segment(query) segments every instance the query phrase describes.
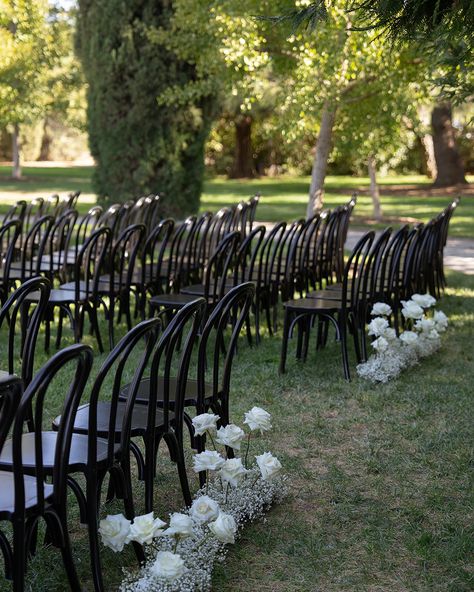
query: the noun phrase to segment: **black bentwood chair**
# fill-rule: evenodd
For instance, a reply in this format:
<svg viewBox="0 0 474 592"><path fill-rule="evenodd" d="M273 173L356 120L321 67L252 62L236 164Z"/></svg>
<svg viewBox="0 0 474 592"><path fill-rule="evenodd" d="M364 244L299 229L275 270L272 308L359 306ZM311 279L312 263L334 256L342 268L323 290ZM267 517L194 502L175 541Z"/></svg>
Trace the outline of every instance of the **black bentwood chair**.
<svg viewBox="0 0 474 592"><path fill-rule="evenodd" d="M197 415L211 409L220 416L220 422L223 426L229 424L229 400L231 369L237 346L237 340L252 304L256 288L253 283L248 282L231 289L214 308L201 332L199 342L196 378L190 378L186 381L183 402L184 408L194 408ZM148 405L150 400L151 378L147 377L140 382L135 404ZM162 409L165 404L164 374L158 376L158 390L156 396L157 405ZM177 388L178 376L168 376L169 388L173 391ZM127 400L130 396L130 384L121 391L120 399ZM194 438L193 426L190 417L185 413L184 420ZM174 411L174 401L169 398L168 405ZM193 446L199 448L200 444L192 440ZM206 382L206 374L210 380Z"/></svg>
<svg viewBox="0 0 474 592"><path fill-rule="evenodd" d="M125 516L130 520L135 516L130 475L130 436L136 424L140 425L146 417L143 408L135 409L134 402L137 388L156 342L160 319L150 319L139 324L123 337L107 357L94 380L89 402L78 409L74 422L71 450L68 465L68 484L74 492L79 504L82 522L88 525L91 567L95 591L105 591L102 576L98 535L98 519L101 487L108 473L110 477L110 488L118 498L123 499ZM128 371L133 377L130 400L126 404L120 403L118 398L124 375ZM86 487L84 491L72 475L77 473L85 475ZM54 420L53 429L60 430L65 418L61 416ZM139 545L134 545L135 551L140 562L144 559L143 551ZM47 432L49 440L54 441L55 432ZM48 470L53 470L53 466L49 463Z"/></svg>
<svg viewBox="0 0 474 592"><path fill-rule="evenodd" d="M0 329L5 323L8 327L7 348L6 356L7 362L7 368L0 367L0 375L2 370L8 370L8 374L14 374L22 378L24 387L29 385L33 376L34 364L34 359L38 334L45 315L51 287L47 278L39 277L29 279L13 292L0 310ZM31 306L28 300L31 294L35 295L37 302L32 313L30 310Z"/></svg>
<svg viewBox="0 0 474 592"><path fill-rule="evenodd" d="M164 440L168 447L172 461L176 462L185 504L189 506L192 502L186 472L183 445L183 428L185 420L184 408L186 404L189 365L198 330L205 310L205 301L200 297L184 306L172 319L160 337L152 359L149 377L142 380L139 385L131 431L131 436L143 438L145 450L144 458L136 445L131 445L138 462L140 478L145 480L145 508L147 513L153 509L153 489L159 443ZM120 394L122 405L130 405L130 401L134 396L130 385L125 385Z"/></svg>
<svg viewBox="0 0 474 592"><path fill-rule="evenodd" d="M13 546L9 543L4 533L0 531L0 546L4 554L7 578L13 579L13 592L23 592L28 551L35 545L38 519L43 518L47 524L50 543L60 549L71 589L75 592L81 592L82 588L77 576L70 545L67 520L67 478L74 417L93 362L92 350L87 346L76 344L55 354L37 373L21 397L15 414L11 439L5 441L8 421L1 418L1 433L3 444L0 456L0 519L10 521L13 528ZM42 425L45 400L49 389L58 374L63 372L65 367L72 367L72 377L65 399L62 424L55 438L54 448L49 447L40 426L36 431L24 433L29 421L30 409L34 409L34 420L37 427ZM1 411L11 415L15 400L21 395L21 380L10 378L0 384L0 393L15 390L15 395L3 395L11 398L6 405L2 405ZM46 458L53 468L50 472L45 466ZM49 473L52 482L46 484L46 477Z"/></svg>
<svg viewBox="0 0 474 592"><path fill-rule="evenodd" d="M317 317L330 322L336 330L336 337L341 343L343 365L345 378L350 381L350 374L347 341L347 331L352 330L356 352L359 358L361 346L358 341L361 326L365 326L367 307L367 278L366 271L368 257L375 235L372 231L365 234L358 242L351 254L344 270L341 296L341 300L318 297L316 292L309 297L285 302L284 307L285 311L283 336L279 371L284 374L289 336L294 326L299 325L297 357L306 357L311 322Z"/></svg>

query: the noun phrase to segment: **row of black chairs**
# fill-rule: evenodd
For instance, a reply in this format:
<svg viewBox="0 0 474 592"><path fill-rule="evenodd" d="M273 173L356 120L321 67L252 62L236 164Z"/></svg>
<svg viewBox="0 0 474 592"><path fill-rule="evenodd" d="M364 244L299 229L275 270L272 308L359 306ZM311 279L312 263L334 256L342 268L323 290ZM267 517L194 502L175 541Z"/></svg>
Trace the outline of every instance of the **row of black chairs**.
<svg viewBox="0 0 474 592"><path fill-rule="evenodd" d="M296 352L297 358L305 360L307 356L310 332L313 325L317 322L317 347L321 348L326 344L329 324L333 325L337 339L341 344L343 366L345 379L350 379L348 347L348 334L352 334L358 363L367 361L366 324L370 318L370 310L375 302L384 302L390 305L393 311L391 319L398 334L405 321L401 313L401 301L409 299L415 293L431 293L434 297L439 298L446 284L443 265L443 253L447 238L449 221L460 200L456 198L437 216L426 224L420 224L412 228L406 225L394 232L388 227L376 239L374 231L368 232L360 239L347 260L341 282L326 285L324 289L306 291L303 298L292 299L284 303L284 325L280 364L280 373L285 372L288 342L294 328L299 328Z"/></svg>
<svg viewBox="0 0 474 592"><path fill-rule="evenodd" d="M238 338L254 297L254 285L247 283L230 290L206 319L204 299L196 297L167 321L163 315L139 323L121 339L92 377L92 351L89 346L77 344L57 352L37 372L33 373L35 347L42 315L46 313L50 287L47 278L31 278L11 295L0 311L0 329L7 330L8 364L0 378L0 519L12 522L13 542L0 529L0 546L4 554L7 578L12 579L14 591L23 591L27 560L36 548L38 520L42 517L47 523L47 541L60 548L71 589L80 591L68 534L67 511L67 489L73 490L78 502L81 522L88 526L91 567L95 590L104 590L98 539L98 526L101 492L105 478L109 476L107 498L122 498L126 517L133 519L137 500L133 499L131 455L136 459L139 479L145 482L144 512L152 512L158 449L163 440L177 468L185 504L192 503L184 453L185 427L189 429L192 447L202 451L204 442L194 435L189 411L200 413L210 410L219 415L221 426L229 422L230 375ZM48 396L58 383L67 384L62 411L49 429L45 411L48 407ZM38 291L42 294L34 308L27 306L30 294ZM144 561L143 548L134 544L138 560ZM85 475L85 489L77 479L77 475ZM86 389L88 377L92 386Z"/></svg>

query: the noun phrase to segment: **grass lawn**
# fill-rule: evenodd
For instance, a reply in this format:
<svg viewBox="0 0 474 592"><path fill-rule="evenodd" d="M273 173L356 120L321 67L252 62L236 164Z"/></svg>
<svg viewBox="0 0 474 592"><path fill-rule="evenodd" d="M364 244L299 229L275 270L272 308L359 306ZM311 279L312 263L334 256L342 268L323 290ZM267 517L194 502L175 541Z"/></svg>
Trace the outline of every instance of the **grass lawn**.
<svg viewBox="0 0 474 592"><path fill-rule="evenodd" d="M403 222L427 221L441 210L456 193L449 190L432 190L428 179L421 176L393 176L380 179L384 222L376 225L371 218L371 199L367 193L369 182L367 177L331 176L327 178L325 203L328 208L345 203L353 191L361 192L354 213L353 225L371 225L376 228ZM257 215L260 221L291 220L305 215L309 177L284 176L277 178L263 178L252 180L231 180L221 177L209 179L205 183L201 206L202 211L209 210L213 211L246 198L260 191L262 196ZM25 180L15 182L10 179L11 169L3 165L0 169L0 213L4 213L12 203L19 199L47 196L53 193L63 194L81 189L82 193L78 208L83 214L96 201L90 182L93 167L24 167L23 172ZM474 191L470 188L459 191L464 197L460 206L452 220L450 230L452 236L474 237Z"/></svg>
<svg viewBox="0 0 474 592"><path fill-rule="evenodd" d="M334 592L419 591L460 592L474 589L472 554L474 550L472 478L474 409L472 392L474 305L474 278L449 271L449 288L439 307L449 315L451 324L440 352L388 385L374 386L356 377L350 384L343 380L339 348L332 340L323 352L311 351L305 365L294 360L294 343L290 343L287 374L282 377L277 372L281 333L273 337L265 335L260 348L249 348L243 338L234 366L231 393L231 419L241 424L244 412L256 404L266 409L273 415L273 431L255 441L254 454L270 450L280 458L292 484L289 499L269 513L265 521L246 527L238 543L230 549L225 563L217 566L212 587L221 592ZM67 590L58 553L53 549L40 549L30 566L27 590L42 592ZM160 456L155 509L161 517L181 507L177 476L165 453ZM76 508L71 498L71 526L78 569L86 590L91 590L85 529L78 527ZM102 553L107 591L117 590L122 565L134 565L130 551L115 555L106 548ZM65 390L57 389L49 403L46 426L59 410ZM136 484L137 508L143 508L142 486ZM120 505L115 502L101 514L121 512ZM40 335L38 362L46 360ZM0 591L9 589L2 581Z"/></svg>

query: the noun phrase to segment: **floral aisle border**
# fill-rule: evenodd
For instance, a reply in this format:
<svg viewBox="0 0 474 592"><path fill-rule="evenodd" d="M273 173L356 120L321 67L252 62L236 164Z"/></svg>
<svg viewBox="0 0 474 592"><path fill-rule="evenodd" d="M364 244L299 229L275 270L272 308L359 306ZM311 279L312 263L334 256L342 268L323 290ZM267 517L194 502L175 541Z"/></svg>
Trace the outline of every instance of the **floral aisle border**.
<svg viewBox="0 0 474 592"><path fill-rule="evenodd" d="M434 311L432 315L428 312L436 303L436 299L429 294L414 294L410 300L402 302L402 313L408 328L397 336L395 330L391 328L387 319L392 313L392 309L388 304L379 302L374 305L370 314L374 317L368 326L368 334L374 337L371 345L376 352L369 357L368 361L357 366L358 375L374 383L379 382L384 383L399 376L402 371L417 364L419 360L435 353L441 347L441 334L446 331L448 324L448 317L441 311Z"/></svg>
<svg viewBox="0 0 474 592"><path fill-rule="evenodd" d="M198 491L190 508L171 515L168 524L151 514L136 517L132 523L121 514L108 516L100 522L99 530L103 543L117 553L127 544L134 541L144 545L147 561L138 572L127 572L120 588L121 592L204 592L211 589L212 572L215 562L224 560L227 545L235 542L239 530L244 524L261 518L273 504L281 502L287 494L287 478L281 474L282 466L278 459L269 452L256 456L254 466L248 467L249 449L252 435L256 432L262 433L271 429L271 415L260 407L253 407L245 416L244 422L249 428L248 435L239 426L232 424L217 429L218 415L207 413L196 416L193 420L196 435L205 436L212 444L215 450L206 450L193 457L193 468L196 473L204 471L207 477L206 485ZM245 439L245 458L228 458L227 450L239 451ZM223 454L219 453L216 443L223 447Z"/></svg>

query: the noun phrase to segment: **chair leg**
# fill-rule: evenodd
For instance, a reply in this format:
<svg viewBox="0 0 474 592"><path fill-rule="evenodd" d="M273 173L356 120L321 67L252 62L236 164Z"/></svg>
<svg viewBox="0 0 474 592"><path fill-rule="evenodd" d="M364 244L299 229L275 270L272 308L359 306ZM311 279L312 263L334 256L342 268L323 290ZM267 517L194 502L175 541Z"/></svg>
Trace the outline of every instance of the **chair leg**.
<svg viewBox="0 0 474 592"><path fill-rule="evenodd" d="M284 320L283 333L281 351L279 371L280 375L281 374L285 373L285 368L287 353L289 333L290 323L290 311L287 309L285 309Z"/></svg>
<svg viewBox="0 0 474 592"><path fill-rule="evenodd" d="M98 507L97 484L96 479L90 474L86 476L87 480L87 519L89 542L91 570L95 592L105 592L102 575L100 553L100 549L98 535Z"/></svg>
<svg viewBox="0 0 474 592"><path fill-rule="evenodd" d="M13 521L13 564L12 568L13 576L13 592L24 592L24 582L26 567L26 553L24 520L19 521Z"/></svg>
<svg viewBox="0 0 474 592"><path fill-rule="evenodd" d="M91 324L97 340L99 352L102 353L104 351L98 322L97 311L96 307L92 306L89 311Z"/></svg>
<svg viewBox="0 0 474 592"><path fill-rule="evenodd" d="M185 505L189 507L192 503L192 499L189 487L189 484L187 476L184 456L184 452L177 436L171 433L164 434L164 438L169 450L171 459L177 464L178 472Z"/></svg>
<svg viewBox="0 0 474 592"><path fill-rule="evenodd" d="M348 353L347 340L347 328L344 322L340 327L341 345L342 357L344 373L344 376L346 380L350 381L350 373Z"/></svg>
<svg viewBox="0 0 474 592"><path fill-rule="evenodd" d="M82 587L79 581L73 557L72 552L66 516L65 515L60 517L63 541L60 549L70 588L72 592L82 592Z"/></svg>

